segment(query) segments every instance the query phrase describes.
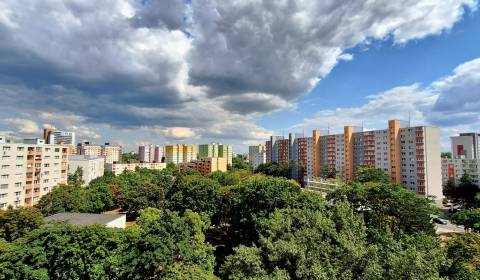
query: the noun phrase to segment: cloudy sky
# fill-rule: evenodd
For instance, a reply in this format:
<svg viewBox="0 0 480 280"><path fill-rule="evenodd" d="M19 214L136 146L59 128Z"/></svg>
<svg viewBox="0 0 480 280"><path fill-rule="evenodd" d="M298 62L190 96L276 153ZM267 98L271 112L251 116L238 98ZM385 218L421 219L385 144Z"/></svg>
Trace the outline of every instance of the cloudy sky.
<svg viewBox="0 0 480 280"><path fill-rule="evenodd" d="M39 135L45 126L77 132L77 139L101 143L107 141L122 144L129 150L142 143L201 143L216 141L235 144L237 152L245 152L247 144L263 142L269 135L329 128L334 132L342 129L345 124L362 125L366 128L385 128L387 119L396 118L406 120L410 117L413 124L427 124L441 127L444 149L448 148L448 136L463 131L480 131L480 18L477 0L323 0L82 0L2 0L0 4L0 135Z"/></svg>

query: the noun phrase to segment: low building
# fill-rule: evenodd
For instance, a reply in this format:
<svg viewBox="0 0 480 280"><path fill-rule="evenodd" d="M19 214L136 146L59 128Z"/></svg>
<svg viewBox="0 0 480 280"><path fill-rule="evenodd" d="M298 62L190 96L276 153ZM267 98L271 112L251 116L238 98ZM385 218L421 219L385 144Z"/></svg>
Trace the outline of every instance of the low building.
<svg viewBox="0 0 480 280"><path fill-rule="evenodd" d="M122 214L101 214L79 213L60 213L49 216L44 219L47 223L56 222L62 222L77 226L100 225L104 226L108 228L126 228L126 215Z"/></svg>
<svg viewBox="0 0 480 280"><path fill-rule="evenodd" d="M442 158L442 182L444 186L447 185L448 181L452 180L456 185L460 184L460 181L463 175L465 174L469 175L477 186L480 185L480 159L452 158Z"/></svg>
<svg viewBox="0 0 480 280"><path fill-rule="evenodd" d="M138 168L143 168L153 170L161 170L165 168L166 168L166 163L106 163L105 166L106 171L112 172L115 176L117 176L121 174L125 171L134 171Z"/></svg>
<svg viewBox="0 0 480 280"><path fill-rule="evenodd" d="M228 159L223 157L209 157L207 158L203 158L189 163L185 163L181 165L181 169L184 170L188 168L191 168L196 170L201 174L205 176L213 172L218 171L226 172L227 170L227 163Z"/></svg>
<svg viewBox="0 0 480 280"><path fill-rule="evenodd" d="M84 185L88 185L93 179L100 177L104 175L104 171L105 159L102 157L96 157L81 155L68 156L69 164L68 173L73 174L79 168L81 168L83 173L82 178L84 182Z"/></svg>

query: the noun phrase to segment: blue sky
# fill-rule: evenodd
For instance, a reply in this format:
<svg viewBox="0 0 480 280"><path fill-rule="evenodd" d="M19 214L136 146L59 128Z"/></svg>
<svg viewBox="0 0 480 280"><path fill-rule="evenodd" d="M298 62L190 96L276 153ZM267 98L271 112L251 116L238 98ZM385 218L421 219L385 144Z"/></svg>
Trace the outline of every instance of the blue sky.
<svg viewBox="0 0 480 280"><path fill-rule="evenodd" d="M289 127L302 122L304 118L311 116L320 110L360 106L366 102L365 96L382 92L394 87L419 83L427 85L441 77L449 75L454 68L463 63L480 57L480 12L472 12L465 15L462 20L456 23L452 29L439 35L432 36L419 40L410 41L405 44L396 44L390 39L373 41L368 45L362 45L346 51L355 57L350 61L341 61L310 93L298 99L298 109L270 113L259 118L258 123L278 133L287 132Z"/></svg>
<svg viewBox="0 0 480 280"><path fill-rule="evenodd" d="M262 143L272 134L324 129L330 124L333 133L347 125L359 125L363 122L365 128L385 128L387 119L412 117L414 124L441 126L443 148L448 150L448 137L459 132L477 130L480 126L480 16L478 10L479 0L355 0L252 1L196 0L43 0L2 0L0 6L0 134L15 136L40 136L43 128L50 127L77 133L77 139L100 143L107 142L123 145L126 150L136 150L139 144L204 143L214 141L233 144L237 153L246 152L249 144Z"/></svg>

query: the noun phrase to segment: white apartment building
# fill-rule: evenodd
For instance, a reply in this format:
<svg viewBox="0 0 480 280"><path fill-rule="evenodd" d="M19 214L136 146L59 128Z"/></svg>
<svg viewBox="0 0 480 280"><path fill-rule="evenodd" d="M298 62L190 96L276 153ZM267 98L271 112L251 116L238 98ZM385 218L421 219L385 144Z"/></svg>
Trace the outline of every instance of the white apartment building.
<svg viewBox="0 0 480 280"><path fill-rule="evenodd" d="M265 150L254 153L249 153L250 162L255 170L260 164L262 164L266 163L266 154Z"/></svg>
<svg viewBox="0 0 480 280"><path fill-rule="evenodd" d="M442 182L445 187L449 180L453 180L456 185L460 184L460 180L465 173L469 175L478 187L480 184L480 159L475 159L453 158L442 158Z"/></svg>
<svg viewBox="0 0 480 280"><path fill-rule="evenodd" d="M105 159L105 163L111 163L120 162L121 160L122 149L121 146L111 145L109 143L105 143L102 150L102 155L103 155Z"/></svg>
<svg viewBox="0 0 480 280"><path fill-rule="evenodd" d="M150 144L151 145L147 145L139 146L139 161L144 162L163 162L164 160L165 150L163 146L154 145Z"/></svg>
<svg viewBox="0 0 480 280"><path fill-rule="evenodd" d="M88 142L84 142L77 145L77 154L82 155L94 157L98 157L102 156L102 147L99 145L91 144Z"/></svg>
<svg viewBox="0 0 480 280"><path fill-rule="evenodd" d="M78 168L81 168L83 173L82 178L84 182L84 185L88 185L93 179L100 177L104 175L104 171L105 159L102 157L93 157L82 155L74 155L68 157L68 173L71 174L75 173Z"/></svg>
<svg viewBox="0 0 480 280"><path fill-rule="evenodd" d="M477 159L480 159L480 152L479 133L462 133L458 136L451 137L451 149L453 158Z"/></svg>
<svg viewBox="0 0 480 280"><path fill-rule="evenodd" d="M57 185L67 183L67 169L68 167L67 148L58 145L38 144L26 141L29 143L11 143L6 141L5 137L0 137L0 208L5 208L11 205L15 207L22 206L32 206L38 203L41 197L49 192ZM37 143L41 143L43 141L37 141Z"/></svg>
<svg viewBox="0 0 480 280"><path fill-rule="evenodd" d="M161 170L165 168L166 168L166 163L112 163L107 163L105 166L106 170L113 173L116 177L126 171L134 171L138 168L144 168L154 170Z"/></svg>

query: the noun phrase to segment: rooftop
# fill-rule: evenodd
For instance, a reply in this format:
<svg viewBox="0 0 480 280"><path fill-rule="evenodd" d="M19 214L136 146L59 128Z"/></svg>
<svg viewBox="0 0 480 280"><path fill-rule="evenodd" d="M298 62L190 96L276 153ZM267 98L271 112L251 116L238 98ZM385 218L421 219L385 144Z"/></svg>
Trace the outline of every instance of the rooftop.
<svg viewBox="0 0 480 280"><path fill-rule="evenodd" d="M60 222L67 222L73 225L91 225L95 224L106 225L111 222L115 220L124 216L120 214L101 214L79 213L58 213L51 216L46 217L44 221L49 222L53 221Z"/></svg>

